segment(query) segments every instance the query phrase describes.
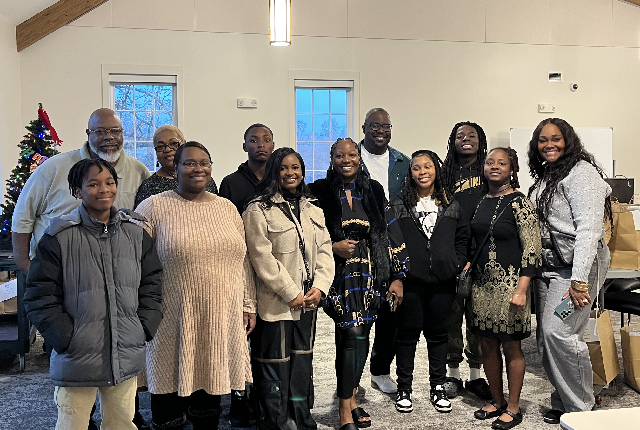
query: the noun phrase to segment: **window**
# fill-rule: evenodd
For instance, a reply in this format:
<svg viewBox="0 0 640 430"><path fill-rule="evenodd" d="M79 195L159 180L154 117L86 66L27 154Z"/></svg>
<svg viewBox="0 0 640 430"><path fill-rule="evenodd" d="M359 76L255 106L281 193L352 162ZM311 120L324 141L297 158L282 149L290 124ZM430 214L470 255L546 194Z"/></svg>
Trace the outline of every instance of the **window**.
<svg viewBox="0 0 640 430"><path fill-rule="evenodd" d="M338 138L351 137L357 142L359 138L354 134L353 117L354 108L353 97L354 82L350 80L320 80L294 79L295 95L295 135L296 149L303 157L306 169L305 182L310 183L325 176L330 163L330 147Z"/></svg>
<svg viewBox="0 0 640 430"><path fill-rule="evenodd" d="M125 66L103 65L103 86L106 90L102 97L108 97L108 106L115 111L122 121L124 132L124 149L127 154L141 161L152 172L156 171L156 155L153 146L153 134L158 127L169 124L177 126L178 110L178 70L161 70L159 75L148 72L153 71L157 73L158 67L150 66Z"/></svg>

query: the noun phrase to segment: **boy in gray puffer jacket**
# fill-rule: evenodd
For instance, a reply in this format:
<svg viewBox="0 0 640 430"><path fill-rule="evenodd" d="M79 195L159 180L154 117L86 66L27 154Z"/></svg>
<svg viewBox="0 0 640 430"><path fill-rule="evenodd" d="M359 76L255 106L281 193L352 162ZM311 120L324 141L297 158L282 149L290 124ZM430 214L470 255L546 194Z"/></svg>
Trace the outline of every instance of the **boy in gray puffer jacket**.
<svg viewBox="0 0 640 430"><path fill-rule="evenodd" d="M145 220L138 214L124 210L117 210L112 206L117 192L117 175L113 167L103 159L84 159L75 164L69 172L70 192L83 203L70 214L53 220L39 243L27 277L24 302L29 318L53 349L50 365L50 376L56 387L54 396L58 409L57 429L86 430L97 390L101 396L102 429L136 430L133 420L137 376L145 367L145 342L153 339L162 318L161 297L162 268L151 237L131 220Z"/></svg>

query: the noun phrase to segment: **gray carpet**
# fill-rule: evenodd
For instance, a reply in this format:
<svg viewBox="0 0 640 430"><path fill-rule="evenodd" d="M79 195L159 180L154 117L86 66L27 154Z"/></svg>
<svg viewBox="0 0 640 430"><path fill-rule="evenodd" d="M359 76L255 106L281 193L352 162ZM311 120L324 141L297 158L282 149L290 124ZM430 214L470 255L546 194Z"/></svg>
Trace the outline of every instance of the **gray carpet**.
<svg viewBox="0 0 640 430"><path fill-rule="evenodd" d="M371 388L368 370L364 374L358 396L363 407L371 414L373 423L372 428L387 429L467 429L490 428L490 422L476 421L472 412L485 404L468 392L453 400L453 411L449 414L442 414L435 411L428 400L428 368L425 344L423 340L419 345L414 378L414 412L409 414L400 414L394 410L394 398ZM42 339L39 335L30 353L26 357L26 372L20 374L17 360L10 357L0 357L0 430L52 429L55 425L57 411L53 399L53 388L48 377L48 360L42 352ZM330 319L321 312L319 317L314 360L314 370L316 403L313 412L320 429L338 428L337 401L334 397L335 386L333 326ZM549 398L551 387L544 373L535 345L535 335L523 342L523 348L527 361L527 370L520 402L525 419L518 429L560 428L544 424L541 419L542 414L550 407ZM609 389L603 390L601 408L606 409L640 406L640 395L625 384L621 372ZM141 393L141 412L146 419L150 419L149 393ZM620 314L611 313L622 367L619 331ZM223 399L223 417L220 428L229 429L227 418L229 399L227 395ZM461 369L464 378L468 375L468 369L464 364ZM640 323L640 317L634 317L632 323Z"/></svg>

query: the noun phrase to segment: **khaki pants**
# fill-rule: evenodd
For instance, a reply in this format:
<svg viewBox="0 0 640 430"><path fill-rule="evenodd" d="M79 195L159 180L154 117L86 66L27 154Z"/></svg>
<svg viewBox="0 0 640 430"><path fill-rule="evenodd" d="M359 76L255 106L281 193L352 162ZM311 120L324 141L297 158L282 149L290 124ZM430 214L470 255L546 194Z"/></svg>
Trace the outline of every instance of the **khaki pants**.
<svg viewBox="0 0 640 430"><path fill-rule="evenodd" d="M100 403L102 419L101 430L137 430L136 426L132 423L135 407L135 399L137 384L137 378L133 377L116 386L108 387L62 387L56 386L54 394L54 400L58 408L58 417L55 430L87 430L91 411L96 398L96 393L100 392Z"/></svg>

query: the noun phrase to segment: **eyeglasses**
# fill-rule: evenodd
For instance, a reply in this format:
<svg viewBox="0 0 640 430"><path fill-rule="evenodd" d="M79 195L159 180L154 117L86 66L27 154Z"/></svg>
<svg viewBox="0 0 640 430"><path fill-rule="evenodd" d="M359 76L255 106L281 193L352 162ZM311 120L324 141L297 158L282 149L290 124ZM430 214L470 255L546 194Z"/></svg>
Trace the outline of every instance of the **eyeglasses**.
<svg viewBox="0 0 640 430"><path fill-rule="evenodd" d="M90 133L94 133L96 136L100 137L104 137L109 134L116 136L120 135L124 132L122 128L115 128L107 129L101 128L97 128L92 130L88 129L89 134Z"/></svg>
<svg viewBox="0 0 640 430"><path fill-rule="evenodd" d="M180 146L180 142L170 142L167 144L160 144L158 145L154 148L156 152L165 152L167 149L172 150L176 150Z"/></svg>
<svg viewBox="0 0 640 430"><path fill-rule="evenodd" d="M386 131L390 131L392 127L392 125L390 124L382 124L375 122L373 122L368 124L373 131L377 131L381 128Z"/></svg>
<svg viewBox="0 0 640 430"><path fill-rule="evenodd" d="M198 165L203 168L209 168L212 166L212 162L208 161L198 162L192 161L188 161L186 162L180 162L185 168L192 169L196 168Z"/></svg>

